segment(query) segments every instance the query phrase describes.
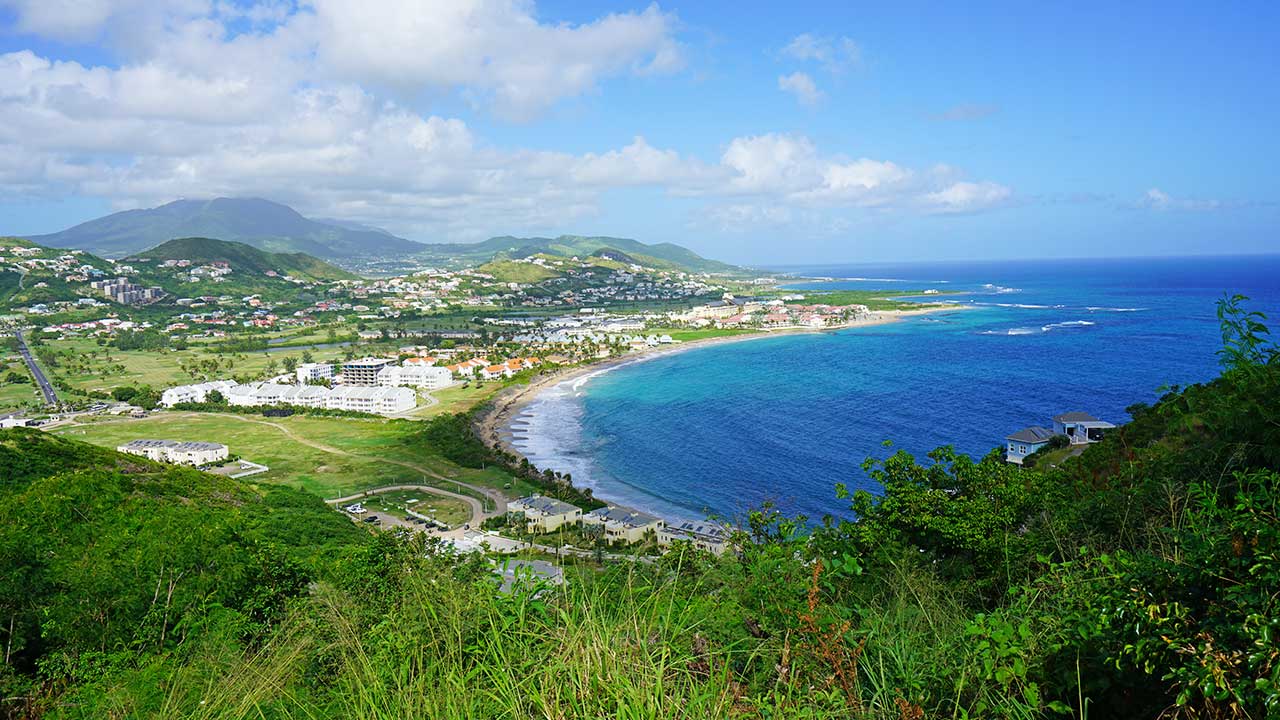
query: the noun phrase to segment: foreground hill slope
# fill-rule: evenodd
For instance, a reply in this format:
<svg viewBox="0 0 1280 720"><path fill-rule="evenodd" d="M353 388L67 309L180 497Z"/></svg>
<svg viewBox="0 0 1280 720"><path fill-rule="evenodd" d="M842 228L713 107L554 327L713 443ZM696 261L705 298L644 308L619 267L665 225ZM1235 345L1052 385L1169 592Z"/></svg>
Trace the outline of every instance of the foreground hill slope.
<svg viewBox="0 0 1280 720"><path fill-rule="evenodd" d="M33 431L0 432L0 464L35 457L0 499L0 633L15 647L0 676L4 713L25 717L805 718L1228 718L1245 720L1275 717L1280 706L1280 407L1280 355L1229 310L1224 328L1231 349L1220 379L1169 393L1152 407L1133 407L1134 421L1055 469L1028 469L1003 463L997 451L975 460L941 447L922 462L904 452L867 466L884 493L849 497L859 521L809 523L763 508L746 516L733 551L717 558L683 546L652 562L565 560L563 585L528 578L501 592L488 559L453 555L425 536L365 535L312 498L143 463L136 469L69 441L46 441Z"/></svg>
<svg viewBox="0 0 1280 720"><path fill-rule="evenodd" d="M326 259L408 254L421 250L421 245L378 230L347 227L311 220L285 205L258 198L217 198L210 200L178 200L156 208L124 211L86 222L60 232L29 238L44 245L83 249L107 257L118 258L139 252L175 238L188 237L211 237L244 243L269 252L304 253Z"/></svg>

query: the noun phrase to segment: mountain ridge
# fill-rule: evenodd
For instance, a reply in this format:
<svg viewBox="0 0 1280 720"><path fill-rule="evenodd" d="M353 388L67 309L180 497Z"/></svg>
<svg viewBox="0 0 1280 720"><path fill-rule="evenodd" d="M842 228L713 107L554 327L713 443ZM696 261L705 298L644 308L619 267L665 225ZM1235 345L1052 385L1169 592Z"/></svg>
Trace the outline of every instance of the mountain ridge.
<svg viewBox="0 0 1280 720"><path fill-rule="evenodd" d="M304 253L323 259L339 259L384 254L411 254L421 249L422 244L403 239L377 229L355 229L306 218L289 206L258 198L215 198L207 200L177 200L155 208L128 210L81 223L60 232L28 237L32 241L48 246L81 249L106 257L118 258L134 254L176 238L189 237L209 237L238 242L269 252Z"/></svg>

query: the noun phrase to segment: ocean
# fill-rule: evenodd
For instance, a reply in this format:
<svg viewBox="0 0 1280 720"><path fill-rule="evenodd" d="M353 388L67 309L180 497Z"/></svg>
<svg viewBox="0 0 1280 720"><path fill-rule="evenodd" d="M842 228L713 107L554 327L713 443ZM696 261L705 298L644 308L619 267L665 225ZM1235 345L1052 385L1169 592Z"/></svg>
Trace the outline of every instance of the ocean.
<svg viewBox="0 0 1280 720"><path fill-rule="evenodd" d="M1028 425L1049 425L1054 414L1079 410L1119 424L1128 420L1127 406L1155 401L1165 387L1209 381L1220 371L1215 353L1221 342L1214 302L1226 291L1251 296L1248 307L1268 313L1280 339L1280 256L859 265L782 268L804 276L840 278L829 282L787 286L802 289L936 289L969 309L915 317L892 324L813 334L795 334L698 348L626 364L557 386L538 396L515 421L516 445L536 466L571 473L576 484L590 487L601 498L674 518L737 517L769 500L789 514L849 516L847 504L835 498L835 483L876 491L877 487L861 468L863 459L904 449L920 457L943 444L977 457L1003 444L1004 436Z"/></svg>

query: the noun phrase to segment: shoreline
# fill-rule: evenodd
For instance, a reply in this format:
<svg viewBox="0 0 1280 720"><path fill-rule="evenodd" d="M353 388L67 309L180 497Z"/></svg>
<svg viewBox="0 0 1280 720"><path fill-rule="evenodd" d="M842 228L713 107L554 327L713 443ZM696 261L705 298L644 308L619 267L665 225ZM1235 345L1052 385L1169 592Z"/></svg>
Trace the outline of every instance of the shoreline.
<svg viewBox="0 0 1280 720"><path fill-rule="evenodd" d="M474 428L480 440L494 451L514 456L517 462L525 457L512 443L511 425L524 409L543 392L553 387L598 373L607 372L624 365L651 360L669 355L707 347L787 335L835 333L843 330L884 325L898 322L905 318L947 311L972 309L971 305L939 304L910 310L886 310L873 312L866 318L837 325L815 328L796 327L754 331L735 335L699 339L666 346L661 346L585 364L560 369L539 375L526 385L512 386L495 395L490 408L476 418Z"/></svg>

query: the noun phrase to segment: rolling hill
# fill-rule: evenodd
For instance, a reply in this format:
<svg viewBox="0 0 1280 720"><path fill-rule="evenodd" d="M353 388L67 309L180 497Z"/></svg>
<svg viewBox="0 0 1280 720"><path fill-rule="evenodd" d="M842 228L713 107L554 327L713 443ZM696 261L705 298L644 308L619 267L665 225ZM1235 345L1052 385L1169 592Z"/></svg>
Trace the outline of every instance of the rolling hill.
<svg viewBox="0 0 1280 720"><path fill-rule="evenodd" d="M399 238L379 229L322 222L306 218L288 206L257 198L219 198L211 200L179 200L156 208L124 211L86 222L63 231L29 238L43 245L82 249L107 257L124 257L179 237L210 237L239 242L270 252L301 253L328 259L410 254L422 250L422 244Z"/></svg>
<svg viewBox="0 0 1280 720"><path fill-rule="evenodd" d="M491 261L496 257L523 258L538 254L583 258L606 251L612 251L637 263L653 268L702 272L740 274L745 272L743 268L705 258L684 247L670 243L648 244L630 239L601 236L586 237L565 235L554 238L520 238L509 236L496 237L479 243L428 244L417 255L425 261L453 267L478 265Z"/></svg>
<svg viewBox="0 0 1280 720"><path fill-rule="evenodd" d="M269 272L292 276L299 279L324 281L356 279L357 276L305 253L277 253L267 252L243 243L206 238L193 237L170 240L158 246L130 256L128 260L190 260L194 265L221 261L229 263L234 270L244 273L265 275Z"/></svg>

